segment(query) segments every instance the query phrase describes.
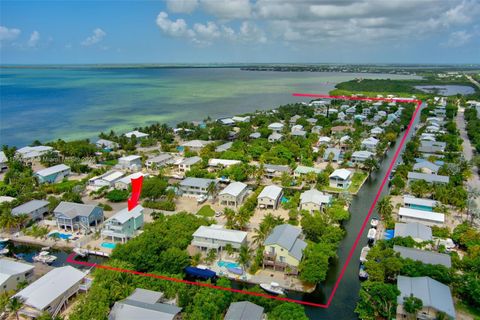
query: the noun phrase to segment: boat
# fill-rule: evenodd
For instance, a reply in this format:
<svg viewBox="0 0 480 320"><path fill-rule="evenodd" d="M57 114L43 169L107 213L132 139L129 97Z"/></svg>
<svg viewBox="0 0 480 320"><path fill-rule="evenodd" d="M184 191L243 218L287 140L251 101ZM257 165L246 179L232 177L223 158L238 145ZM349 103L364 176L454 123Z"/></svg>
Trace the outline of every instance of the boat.
<svg viewBox="0 0 480 320"><path fill-rule="evenodd" d="M366 261L367 261L367 257L369 250L370 252L370 247L368 246L366 246L362 248L360 256L360 262L362 263Z"/></svg>
<svg viewBox="0 0 480 320"><path fill-rule="evenodd" d="M376 228L378 226L379 220L379 219L375 217L371 219L370 223L371 227Z"/></svg>
<svg viewBox="0 0 480 320"><path fill-rule="evenodd" d="M9 253L9 249L5 248L1 249L0 250L0 255L4 255L8 253Z"/></svg>
<svg viewBox="0 0 480 320"><path fill-rule="evenodd" d="M79 248L75 248L74 247L73 252L79 256L84 257L86 257L89 253L90 252L86 249Z"/></svg>
<svg viewBox="0 0 480 320"><path fill-rule="evenodd" d="M0 243L5 243L9 241L11 239L7 238L0 238Z"/></svg>
<svg viewBox="0 0 480 320"><path fill-rule="evenodd" d="M53 263L57 258L56 256L52 255L47 251L41 251L39 254L33 257L33 261L42 263L49 264Z"/></svg>
<svg viewBox="0 0 480 320"><path fill-rule="evenodd" d="M368 278L368 274L365 270L365 268L363 264L361 264L359 270L359 279L362 280L367 280Z"/></svg>
<svg viewBox="0 0 480 320"><path fill-rule="evenodd" d="M183 270L185 271L187 275L197 278L206 280L210 279L214 279L216 276L216 272L213 271L209 269L202 269L195 267L193 267L189 266L191 267L187 267Z"/></svg>
<svg viewBox="0 0 480 320"><path fill-rule="evenodd" d="M283 287L282 289L279 284L275 282L271 282L270 284L262 283L260 285L261 288L266 291L272 294L279 295L283 295L284 293Z"/></svg>
<svg viewBox="0 0 480 320"><path fill-rule="evenodd" d="M370 228L370 230L368 232L367 237L369 241L370 242L374 242L376 237L377 230L374 228Z"/></svg>
<svg viewBox="0 0 480 320"><path fill-rule="evenodd" d="M43 247L42 246L41 251L49 251L50 249L50 247L46 246L48 247Z"/></svg>
<svg viewBox="0 0 480 320"><path fill-rule="evenodd" d="M230 272L234 274L241 275L243 274L243 270L240 268L235 268L227 267L227 270Z"/></svg>

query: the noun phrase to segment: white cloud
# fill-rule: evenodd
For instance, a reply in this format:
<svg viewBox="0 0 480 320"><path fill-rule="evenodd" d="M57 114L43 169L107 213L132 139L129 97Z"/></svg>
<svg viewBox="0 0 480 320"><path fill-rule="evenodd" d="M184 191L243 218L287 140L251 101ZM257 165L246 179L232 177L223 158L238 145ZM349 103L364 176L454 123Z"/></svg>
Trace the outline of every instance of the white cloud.
<svg viewBox="0 0 480 320"><path fill-rule="evenodd" d="M16 39L21 34L21 30L16 28L8 28L4 26L0 26L0 41L11 41Z"/></svg>
<svg viewBox="0 0 480 320"><path fill-rule="evenodd" d="M176 13L191 13L196 9L198 5L198 1L196 0L167 0L167 7L169 11Z"/></svg>
<svg viewBox="0 0 480 320"><path fill-rule="evenodd" d="M194 32L190 29L189 29L187 24L184 19L178 19L174 21L169 19L167 12L160 12L157 17L156 22L157 25L163 33L173 37L194 37Z"/></svg>
<svg viewBox="0 0 480 320"><path fill-rule="evenodd" d="M230 0L226 1L220 0L201 0L202 6L206 12L222 20L239 19L249 18L251 16L251 12L252 8L249 0Z"/></svg>
<svg viewBox="0 0 480 320"><path fill-rule="evenodd" d="M456 48L454 47L460 47L470 42L470 41L473 36L474 35L463 30L459 31L456 31L451 33L448 39L444 44L444 46Z"/></svg>
<svg viewBox="0 0 480 320"><path fill-rule="evenodd" d="M194 29L196 36L206 39L212 39L220 37L221 34L219 29L217 25L213 22L209 21L206 25L198 23L195 24L193 29Z"/></svg>
<svg viewBox="0 0 480 320"><path fill-rule="evenodd" d="M239 33L240 37L243 41L247 41L265 43L267 39L265 35L264 31L259 28L253 23L248 21L245 21L241 24Z"/></svg>
<svg viewBox="0 0 480 320"><path fill-rule="evenodd" d="M81 45L86 47L91 46L98 43L102 41L107 34L107 33L100 28L97 28L93 30L93 34L85 39L85 40L81 42Z"/></svg>
<svg viewBox="0 0 480 320"><path fill-rule="evenodd" d="M27 43L27 46L31 48L36 48L40 39L40 33L38 31L34 30L30 36L30 37Z"/></svg>

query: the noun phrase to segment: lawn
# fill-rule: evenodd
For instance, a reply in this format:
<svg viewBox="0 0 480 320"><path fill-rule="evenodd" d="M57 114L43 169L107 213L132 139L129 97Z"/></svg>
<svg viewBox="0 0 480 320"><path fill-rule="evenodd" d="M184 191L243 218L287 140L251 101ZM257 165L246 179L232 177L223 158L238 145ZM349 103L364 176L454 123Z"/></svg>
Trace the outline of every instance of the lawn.
<svg viewBox="0 0 480 320"><path fill-rule="evenodd" d="M114 165L118 164L118 160L116 159L112 159L114 160L108 160L101 163L102 164L110 166L114 166Z"/></svg>
<svg viewBox="0 0 480 320"><path fill-rule="evenodd" d="M215 211L209 206L211 205L205 205L199 209L197 213L197 215L200 215L206 217L213 217L215 215Z"/></svg>
<svg viewBox="0 0 480 320"><path fill-rule="evenodd" d="M359 190L363 184L366 179L367 179L368 175L366 172L361 171L357 171L355 172L354 172L351 185L349 187L348 191L353 194L359 193L358 192Z"/></svg>

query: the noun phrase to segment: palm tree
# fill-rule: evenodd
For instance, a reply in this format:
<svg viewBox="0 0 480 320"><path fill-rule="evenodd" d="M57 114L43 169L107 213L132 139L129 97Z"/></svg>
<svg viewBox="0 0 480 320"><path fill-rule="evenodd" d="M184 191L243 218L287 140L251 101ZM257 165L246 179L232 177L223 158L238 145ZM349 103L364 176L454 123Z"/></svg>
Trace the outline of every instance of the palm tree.
<svg viewBox="0 0 480 320"><path fill-rule="evenodd" d="M233 246L229 243L228 242L225 246L225 250L230 257L233 254L234 250Z"/></svg>
<svg viewBox="0 0 480 320"><path fill-rule="evenodd" d="M7 308L10 312L15 313L16 317L17 320L19 320L19 318L18 311L22 308L23 304L19 297L14 297L10 299L8 303Z"/></svg>
<svg viewBox="0 0 480 320"><path fill-rule="evenodd" d="M18 222L17 218L8 211L4 211L0 217L0 225L4 226L2 227L10 231L11 232L18 227Z"/></svg>
<svg viewBox="0 0 480 320"><path fill-rule="evenodd" d="M257 245L261 245L263 243L270 231L268 226L266 224L262 223L261 223L258 228L254 229L255 234L253 237L253 243Z"/></svg>
<svg viewBox="0 0 480 320"><path fill-rule="evenodd" d="M236 217L235 211L229 208L225 208L224 210L224 214L226 218L227 222L226 221L226 226L228 229L232 229L235 228L235 215Z"/></svg>
<svg viewBox="0 0 480 320"><path fill-rule="evenodd" d="M381 216L385 219L385 217L389 217L391 214L393 210L393 207L391 203L391 199L390 196L385 196L377 203L376 207L379 214Z"/></svg>
<svg viewBox="0 0 480 320"><path fill-rule="evenodd" d="M212 182L208 185L207 190L207 194L213 197L212 198L216 197L215 196L216 184L213 182Z"/></svg>
<svg viewBox="0 0 480 320"><path fill-rule="evenodd" d="M192 261L192 265L194 266L198 265L201 261L201 255L200 253L196 253L196 254L192 256L191 261Z"/></svg>
<svg viewBox="0 0 480 320"><path fill-rule="evenodd" d="M214 262L217 257L217 251L213 249L210 249L208 252L206 257L205 260L207 263L211 263Z"/></svg>
<svg viewBox="0 0 480 320"><path fill-rule="evenodd" d="M21 214L16 216L18 227L22 228L23 227L25 226L30 219L29 215L27 214Z"/></svg>
<svg viewBox="0 0 480 320"><path fill-rule="evenodd" d="M244 270L245 272L246 267L249 263L251 254L252 253L251 249L247 246L246 245L242 245L240 248L239 256L238 259L238 263L242 266L242 270Z"/></svg>
<svg viewBox="0 0 480 320"><path fill-rule="evenodd" d="M248 211L244 210L240 210L238 214L236 216L236 223L237 227L241 230L244 230L246 227L250 219L250 214Z"/></svg>

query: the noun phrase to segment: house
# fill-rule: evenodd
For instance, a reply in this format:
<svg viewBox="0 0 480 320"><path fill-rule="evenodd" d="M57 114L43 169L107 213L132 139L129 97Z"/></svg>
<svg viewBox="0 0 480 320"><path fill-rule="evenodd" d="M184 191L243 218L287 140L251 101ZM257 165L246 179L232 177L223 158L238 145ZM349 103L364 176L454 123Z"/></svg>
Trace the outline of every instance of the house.
<svg viewBox="0 0 480 320"><path fill-rule="evenodd" d="M207 196L212 193L215 193L217 186L217 181L213 179L199 178L190 177L180 181L179 188L183 196L191 196L195 197L200 196Z"/></svg>
<svg viewBox="0 0 480 320"><path fill-rule="evenodd" d="M112 187L115 183L117 181L123 177L125 173L118 171L109 171L99 176L93 177L88 182L90 186L101 188L102 187Z"/></svg>
<svg viewBox="0 0 480 320"><path fill-rule="evenodd" d="M372 136L377 138L384 133L384 129L381 128L377 126L370 130L370 133Z"/></svg>
<svg viewBox="0 0 480 320"><path fill-rule="evenodd" d="M234 249L239 250L241 246L246 245L247 243L247 237L248 233L243 231L234 230L226 229L219 225L211 225L209 226L200 226L193 234L193 239L191 245L201 251L207 251L213 249L219 251L224 250L227 244L230 244Z"/></svg>
<svg viewBox="0 0 480 320"><path fill-rule="evenodd" d="M351 158L352 163L362 163L366 161L368 159L374 157L374 153L367 151L361 150L363 151L356 151L352 153Z"/></svg>
<svg viewBox="0 0 480 320"><path fill-rule="evenodd" d="M45 169L40 170L35 172L34 175L37 179L39 184L46 183L54 183L62 181L63 179L67 177L71 174L71 170L69 166L63 164L59 164Z"/></svg>
<svg viewBox="0 0 480 320"><path fill-rule="evenodd" d="M444 152L446 147L446 143L441 141L428 141L422 140L418 149L420 151L418 152L431 153L442 153Z"/></svg>
<svg viewBox="0 0 480 320"><path fill-rule="evenodd" d="M318 119L314 118L309 118L305 120L309 123L309 124L314 125L318 122Z"/></svg>
<svg viewBox="0 0 480 320"><path fill-rule="evenodd" d="M7 169L8 167L8 159L3 151L0 151L0 172Z"/></svg>
<svg viewBox="0 0 480 320"><path fill-rule="evenodd" d="M304 166L302 165L298 165L294 171L294 177L297 178L303 175L306 175L313 172L314 173L317 175L323 171L322 169L311 167Z"/></svg>
<svg viewBox="0 0 480 320"><path fill-rule="evenodd" d="M332 139L330 137L326 136L322 136L321 138L320 136L317 142L317 145L322 145L322 144L326 145L330 144L330 143Z"/></svg>
<svg viewBox="0 0 480 320"><path fill-rule="evenodd" d="M301 239L302 237L301 229L288 224L283 224L275 227L264 242L263 268L268 267L273 267L274 270L281 270L285 271L288 267L291 273L295 274L298 273L298 267L303 256L303 251L306 247L307 243Z"/></svg>
<svg viewBox="0 0 480 320"><path fill-rule="evenodd" d="M346 114L342 111L337 114L337 118L342 121L344 121L346 117Z"/></svg>
<svg viewBox="0 0 480 320"><path fill-rule="evenodd" d="M290 174L291 170L289 166L287 165L280 165L264 164L265 177L271 179L275 177L279 177L284 173Z"/></svg>
<svg viewBox="0 0 480 320"><path fill-rule="evenodd" d="M423 161L414 164L413 169L415 171L417 171L428 174L437 174L439 169L441 167L429 161Z"/></svg>
<svg viewBox="0 0 480 320"><path fill-rule="evenodd" d="M312 128L312 133L319 134L321 133L322 127L323 126L319 126L317 125L313 127Z"/></svg>
<svg viewBox="0 0 480 320"><path fill-rule="evenodd" d="M42 220L44 215L44 214L48 213L49 201L41 200L32 200L12 209L11 211L12 215L17 216L23 214L27 214L31 220Z"/></svg>
<svg viewBox="0 0 480 320"><path fill-rule="evenodd" d="M336 162L340 161L341 155L341 151L339 148L335 148L329 147L330 148L326 148L324 152L323 159L325 161L329 161Z"/></svg>
<svg viewBox="0 0 480 320"><path fill-rule="evenodd" d="M394 236L397 237L411 237L417 242L432 241L432 228L421 223L415 222L410 222L408 223L395 223Z"/></svg>
<svg viewBox="0 0 480 320"><path fill-rule="evenodd" d="M214 167L229 167L233 165L241 164L241 161L239 160L220 159L209 159L208 164L209 166Z"/></svg>
<svg viewBox="0 0 480 320"><path fill-rule="evenodd" d="M140 288L136 288L132 294L123 300L115 302L114 306L112 308L108 317L108 320L150 319L167 320L181 320L181 315L180 315L182 308L169 304L162 303L158 302L163 298L163 293Z"/></svg>
<svg viewBox="0 0 480 320"><path fill-rule="evenodd" d="M407 179L408 184L409 184L414 181L423 180L427 182L427 183L440 184L448 184L449 182L449 177L440 175L423 173L413 172L409 172L407 176L408 181Z"/></svg>
<svg viewBox="0 0 480 320"><path fill-rule="evenodd" d="M376 151L376 148L379 142L379 140L373 137L368 137L370 138L364 139L361 143L361 147L366 150L374 152Z"/></svg>
<svg viewBox="0 0 480 320"><path fill-rule="evenodd" d="M124 243L135 236L140 228L143 226L144 220L144 207L138 205L129 211L128 208L124 208L116 213L111 217L105 221L104 226L101 232L102 239L105 238L109 238L113 241L119 241Z"/></svg>
<svg viewBox="0 0 480 320"><path fill-rule="evenodd" d="M231 126L235 125L235 121L233 119L229 118L222 118L217 120L218 122L219 123L223 125L230 126Z"/></svg>
<svg viewBox="0 0 480 320"><path fill-rule="evenodd" d="M293 125L291 128L291 133L295 132L296 131L303 131L303 126L299 124L297 125Z"/></svg>
<svg viewBox="0 0 480 320"><path fill-rule="evenodd" d="M148 169L157 168L159 168L165 166L173 161L173 157L171 154L165 153L160 154L160 155L147 159L145 164Z"/></svg>
<svg viewBox="0 0 480 320"><path fill-rule="evenodd" d="M443 226L445 219L445 215L441 213L432 212L402 207L399 210L399 220L403 222L418 222L424 224L428 226L432 226L436 225L439 226Z"/></svg>
<svg viewBox="0 0 480 320"><path fill-rule="evenodd" d="M439 253L431 251L427 251L414 248L405 247L396 245L394 245L393 248L394 251L399 253L403 259L411 259L415 261L419 261L425 264L438 265L442 265L447 268L451 268L451 256L447 254Z"/></svg>
<svg viewBox="0 0 480 320"><path fill-rule="evenodd" d="M134 136L138 139L140 139L145 138L149 136L149 134L144 133L137 130L133 130L135 131L128 132L123 135L128 138L132 138Z"/></svg>
<svg viewBox="0 0 480 320"><path fill-rule="evenodd" d="M291 117L289 121L290 124L296 124L296 123L300 118L301 120L301 116L299 115L295 115Z"/></svg>
<svg viewBox="0 0 480 320"><path fill-rule="evenodd" d="M130 185L131 185L131 181L132 179L136 179L142 176L143 178L148 177L148 174L144 174L141 172L137 172L129 175L120 179L115 182L114 187L115 189L124 190L128 190Z"/></svg>
<svg viewBox="0 0 480 320"><path fill-rule="evenodd" d="M245 196L246 196L248 190L246 184L241 182L232 182L219 193L219 198L220 204L227 206L231 206L236 207L242 203Z"/></svg>
<svg viewBox="0 0 480 320"><path fill-rule="evenodd" d="M363 115L356 114L355 116L354 114L354 120L358 120L363 122L364 121L368 118L367 117Z"/></svg>
<svg viewBox="0 0 480 320"><path fill-rule="evenodd" d="M237 302L231 303L223 320L264 320L264 308L253 303L248 301L241 301Z"/></svg>
<svg viewBox="0 0 480 320"><path fill-rule="evenodd" d="M118 148L119 146L119 144L115 142L109 140L103 139L98 139L95 144L98 148L108 150L113 150Z"/></svg>
<svg viewBox="0 0 480 320"><path fill-rule="evenodd" d="M346 169L336 169L330 174L329 179L329 183L330 187L334 188L338 188L345 189L349 187L351 183L352 172Z"/></svg>
<svg viewBox="0 0 480 320"><path fill-rule="evenodd" d="M203 159L198 156L192 156L194 157L186 158L179 163L178 166L178 170L181 172L186 172L191 170L192 166L202 161L202 160Z"/></svg>
<svg viewBox="0 0 480 320"><path fill-rule="evenodd" d="M277 133L283 130L284 126L282 123L276 122L274 123L270 123L272 124L268 125L268 129L272 130L273 132L277 132Z"/></svg>
<svg viewBox="0 0 480 320"><path fill-rule="evenodd" d="M315 189L311 189L302 193L300 197L300 210L306 210L310 212L317 211L321 211L322 208L329 205L332 201L332 196L321 192Z"/></svg>
<svg viewBox="0 0 480 320"><path fill-rule="evenodd" d="M71 266L54 268L46 274L13 296L22 299L23 305L18 313L29 318L36 318L46 312L55 317L64 307L68 306L69 299L81 290L81 285L87 275L85 273Z"/></svg>
<svg viewBox="0 0 480 320"><path fill-rule="evenodd" d="M258 207L262 209L273 209L275 210L278 206L280 202L283 192L282 188L278 186L274 185L267 185L261 192L258 196L257 198L258 202Z"/></svg>
<svg viewBox="0 0 480 320"><path fill-rule="evenodd" d="M117 167L123 169L139 170L142 166L141 156L137 155L128 155L130 156L125 156L118 159L118 162Z"/></svg>
<svg viewBox="0 0 480 320"><path fill-rule="evenodd" d="M14 290L17 290L17 286L21 283L26 282L30 283L33 279L34 273L34 267L33 265L14 260L8 258L2 257L0 260L0 294Z"/></svg>
<svg viewBox="0 0 480 320"><path fill-rule="evenodd" d="M25 162L39 161L43 155L47 154L49 152L54 152L56 151L52 148L54 147L46 146L37 146L29 147L31 146L27 146L16 150L15 155L18 158Z"/></svg>
<svg viewBox="0 0 480 320"><path fill-rule="evenodd" d="M215 150L215 152L223 152L228 150L232 147L233 143L234 142L229 142L225 143L216 147Z"/></svg>
<svg viewBox="0 0 480 320"><path fill-rule="evenodd" d="M441 312L445 313L450 319L455 319L456 317L454 305L450 289L449 287L429 277L414 277L398 276L397 281L397 287L401 294L397 298L397 319L404 319L411 316L403 308L404 299L412 296L419 298L422 302L423 307L414 318L425 319L433 319L437 318L437 314Z"/></svg>
<svg viewBox="0 0 480 320"><path fill-rule="evenodd" d="M249 137L253 139L257 139L261 137L261 133L257 132L255 132L249 135Z"/></svg>
<svg viewBox="0 0 480 320"><path fill-rule="evenodd" d="M281 141L283 137L283 135L277 132L274 132L268 136L268 141L271 143L279 141Z"/></svg>
<svg viewBox="0 0 480 320"><path fill-rule="evenodd" d="M246 123L249 122L251 117L249 116L236 116L232 117L232 120L236 122Z"/></svg>
<svg viewBox="0 0 480 320"><path fill-rule="evenodd" d="M53 211L56 219L58 228L62 228L65 229L69 228L73 231L74 230L83 230L88 232L93 224L97 227L99 222L103 221L103 208L96 206L62 201Z"/></svg>
<svg viewBox="0 0 480 320"><path fill-rule="evenodd" d="M291 132L291 136L298 137L300 137L305 138L307 133L306 131L300 130L296 130Z"/></svg>
<svg viewBox="0 0 480 320"><path fill-rule="evenodd" d="M180 145L183 146L181 147L187 148L191 151L196 152L198 152L206 146L211 143L213 143L213 141L197 140L189 140L191 141L187 141Z"/></svg>
<svg viewBox="0 0 480 320"><path fill-rule="evenodd" d="M437 201L428 199L417 198L412 196L405 195L403 198L404 204L405 207L413 209L428 211L433 211L433 208L437 205Z"/></svg>

